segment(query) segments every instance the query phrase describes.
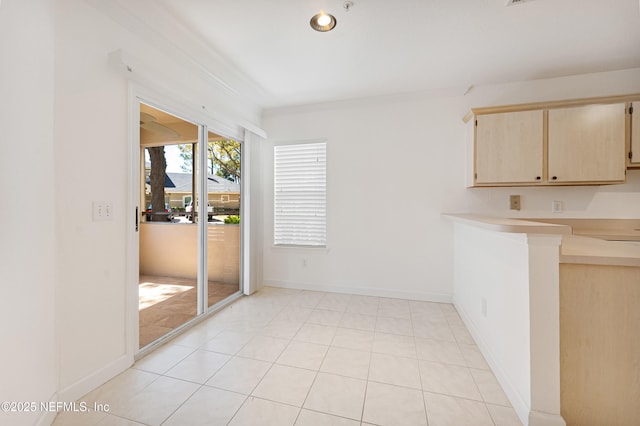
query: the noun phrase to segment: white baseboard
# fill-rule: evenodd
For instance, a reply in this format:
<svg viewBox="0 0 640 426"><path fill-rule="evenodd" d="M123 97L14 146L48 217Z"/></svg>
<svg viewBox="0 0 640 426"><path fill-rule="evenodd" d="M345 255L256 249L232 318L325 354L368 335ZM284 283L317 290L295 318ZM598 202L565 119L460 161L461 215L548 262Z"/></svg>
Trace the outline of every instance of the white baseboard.
<svg viewBox="0 0 640 426"><path fill-rule="evenodd" d="M322 285L294 282L275 280L265 280L263 284L265 286L306 290L340 293L344 293L368 296L403 299L442 303L452 303L452 296L449 294L412 292L401 291L396 289L384 289L353 285Z"/></svg>
<svg viewBox="0 0 640 426"><path fill-rule="evenodd" d="M516 389L508 375L497 361L495 356L479 332L473 321L461 305L454 300L454 305L460 316L476 343L479 349L486 360L495 376L505 392L515 411L523 425L527 426L530 412L530 408L528 403L524 401L519 393Z"/></svg>
<svg viewBox="0 0 640 426"><path fill-rule="evenodd" d="M531 411L529 415L528 426L566 426L566 422L564 420L561 415L545 413L536 411Z"/></svg>
<svg viewBox="0 0 640 426"><path fill-rule="evenodd" d="M512 405L521 422L526 426L567 426L561 415L532 411L528 403L524 400L516 389L508 375L497 361L495 356L479 332L473 321L464 309L460 303L456 303L455 298L453 303L466 326L475 341Z"/></svg>
<svg viewBox="0 0 640 426"><path fill-rule="evenodd" d="M91 391L95 389L132 366L134 361L132 356L124 354L109 364L58 392L58 401L72 402L77 400Z"/></svg>

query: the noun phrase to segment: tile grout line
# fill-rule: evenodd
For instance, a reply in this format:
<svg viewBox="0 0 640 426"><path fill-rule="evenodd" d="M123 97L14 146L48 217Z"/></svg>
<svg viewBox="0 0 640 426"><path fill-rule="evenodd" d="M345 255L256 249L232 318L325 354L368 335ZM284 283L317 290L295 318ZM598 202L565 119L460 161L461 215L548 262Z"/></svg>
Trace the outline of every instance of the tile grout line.
<svg viewBox="0 0 640 426"><path fill-rule="evenodd" d="M371 369L372 358L373 352L373 347L375 339L375 327L374 325L373 339L371 343L371 347L369 353L369 363L365 388L365 391L363 401L363 405L362 409L360 423L364 422L364 413L366 405L366 399L370 380L369 380ZM376 326L377 324L377 320L379 312L379 301L376 310Z"/></svg>
<svg viewBox="0 0 640 426"><path fill-rule="evenodd" d="M328 348L324 355L323 359L318 368L318 371L315 372L313 380L302 402L298 412L295 419L294 420L293 425L295 425L300 417L301 414L305 403L311 390L312 389L318 375L319 370L326 357L327 352L328 354ZM289 344L294 341L295 340L293 340L297 334L297 331L292 338ZM306 324L306 320L302 322L304 323L302 324ZM299 333L299 331L302 327L298 330ZM286 350L286 348L282 351ZM311 308L314 309L316 308ZM277 358L276 361L277 363Z"/></svg>
<svg viewBox="0 0 640 426"><path fill-rule="evenodd" d="M334 333L331 340L327 346L327 349L318 368L315 372L313 380L306 394L304 399L301 404L299 412L294 421L294 425L298 420L301 414L305 404L311 391L313 387L316 382L317 378L324 363L331 347L332 347L332 343L335 338L335 333ZM316 305L316 306L320 303L320 299ZM306 319L303 323L307 324ZM317 308L311 308L315 310ZM322 413L325 414L330 414L328 413ZM310 341L306 343L311 343Z"/></svg>
<svg viewBox="0 0 640 426"><path fill-rule="evenodd" d="M469 365L469 363L462 353L463 359L467 365L465 367L469 373L482 399L482 403L489 415L489 417L495 426L496 424L495 419L494 421L493 416L487 406L487 402L485 397L480 388L475 377L471 371L473 369ZM453 331L451 321L445 316L446 321L454 336L455 342L461 353L460 345L464 342L459 341L458 336ZM467 342L463 344L468 344ZM465 327L466 330L466 324Z"/></svg>
<svg viewBox="0 0 640 426"><path fill-rule="evenodd" d="M420 392L425 414L425 419L428 426L429 426L429 416L426 404L426 401L424 393L424 386L421 371L420 364L420 360L418 352L414 323L413 316L411 310L411 306L408 307L410 312L409 316L411 323L413 334L413 340L418 369L418 375L420 380L421 392Z"/></svg>
<svg viewBox="0 0 640 426"><path fill-rule="evenodd" d="M252 395L252 394L266 376L271 370L275 364L274 360L269 368L258 382L250 391L246 396L245 400L243 402L226 424L229 425L249 400L249 398L259 398ZM268 323L270 323L278 314L282 312L287 305L282 305L278 312ZM240 358L247 359L249 358L244 358L237 355L242 349L241 349L236 352L237 353L231 357L234 358ZM290 338L289 344L292 340ZM275 402L274 400L270 402ZM270 304L274 305L273 303Z"/></svg>
<svg viewBox="0 0 640 426"><path fill-rule="evenodd" d="M327 351L326 351L318 368L318 370L315 370L314 373L313 381L311 383L304 398L304 399L300 405L300 407L295 408L299 408L298 413L295 418L294 423L295 424L298 420L309 395L313 386L315 383L323 363L326 358L326 357L329 352L329 348L331 348L331 344L330 342L328 346L327 344ZM272 369L274 365L276 365L278 359L276 357L276 359L271 365L271 366L267 372L262 377L256 386L252 389L251 393L253 393L255 390L269 373ZM289 341L287 345L287 347L294 341L295 337L298 333L302 327L300 327L300 328ZM303 325L306 324L312 324L314 323L309 323L308 320L308 315L307 318L301 321ZM276 403L280 403L280 402L267 399L264 400L270 401ZM279 358L286 349L286 348L282 350L282 351L278 357ZM310 316L313 311L314 310L316 310L316 308L310 308L312 311L309 315ZM282 307L284 308L281 311L286 307L292 306L288 304ZM287 367L293 368L297 368L299 367L288 366ZM313 370L302 369L308 371L313 371ZM332 342L334 337L335 339L335 333L333 337L332 338ZM289 406L295 407L293 404ZM250 393L249 397L253 396ZM314 324L316 325L323 325L321 324ZM256 398L260 398L255 396L254 396ZM308 342L306 343L310 343L312 342ZM284 405L288 405L290 404L286 404ZM320 302L319 300L318 303ZM280 365L282 364L277 364Z"/></svg>
<svg viewBox="0 0 640 426"><path fill-rule="evenodd" d="M201 345L190 354L178 363L165 372L162 376L163 377L171 378L172 379L185 381L191 383L197 384L200 386L191 394L171 413L161 422L161 425L165 423L185 404L199 391L204 388L205 384L209 380L219 371L227 365L234 356L231 356L212 374L202 383L194 382L173 377L165 375L166 373L183 361L200 350ZM239 407L236 412L241 408Z"/></svg>
<svg viewBox="0 0 640 426"><path fill-rule="evenodd" d="M246 404L249 398L253 398L298 408L294 423L298 421L313 387L317 382L318 377L331 349L336 348L361 351L358 349L353 349L349 347L334 346L338 330L343 329L371 333L373 339L368 351L369 362L360 420L361 424L364 420L364 414L369 383L384 383L370 380L370 374L372 370L372 357L374 353L374 346L379 318L387 318L380 316L380 297L376 307L374 331L341 326L344 315L348 313L349 307L355 296L350 294L344 310L336 311L329 309L317 309L322 299L331 293L323 292L324 294L313 307L300 306L291 304L297 295L286 295L290 299L286 304L282 304L277 294L259 301L274 309L260 309L260 318L253 323L245 318L250 315L248 311L238 310L238 317L232 316L222 325L223 329L219 331L209 339L201 343L196 347L167 343L167 346L178 346L191 351L161 373L140 369L133 366L131 368L140 372L154 375L153 380L142 387L140 391L147 389L161 377L198 385L195 390L188 395L186 399L165 418L160 424L164 424L191 399L194 395L205 387L212 388L241 395L245 398L242 403L229 419L227 424L231 423L238 413ZM266 376L272 371L278 360L289 346L294 342L319 344L314 342L296 341L295 338L305 324L311 324L333 329L331 340L326 344L327 348L317 369L313 369L279 364L287 367L310 371L314 373L313 380L305 395L300 407L291 404L283 403L262 397L253 396L252 394L263 381ZM270 365L268 369L254 387L246 394L215 387L205 384L234 359L244 359L262 361L255 358L237 355L257 337L266 337L288 341L273 362L269 361ZM169 371L200 350L229 356L229 358L202 383L187 380L167 375ZM294 321L302 325L289 338L276 337L263 334L263 330L275 321L277 317L287 308L299 308L310 309L311 313L304 319ZM207 349L206 345L225 331L228 331L251 335L250 339L240 346L234 354L228 354ZM420 366L421 359L418 354L418 339L415 328L417 319L413 314L411 305L409 305L409 322L411 326L412 338L414 346L413 351L418 367L418 372L420 383L420 389L427 422L429 425L429 415L426 404L424 384ZM485 397L479 388L477 380L472 371L492 372L481 368L472 368L463 352L462 359L466 365L462 366L471 374L473 382L481 397L481 401L438 392L432 393L475 402L481 402L485 407L494 425L496 424ZM309 317L315 311L339 312L340 320L336 326L308 322ZM457 335L453 333L452 324L456 319L447 317L440 304L438 304L438 312L444 316L447 327L453 335L453 342L461 353L462 344L469 345L473 344L460 341ZM354 419L331 414L326 412L308 409L315 412L350 420ZM399 388L415 390L414 388L396 385L391 385ZM395 336L405 336L392 332L383 333ZM355 378L348 375L334 374L346 378ZM117 415L109 413L106 415L126 419ZM236 326L240 327L244 331L237 331ZM510 408L499 404L492 404L501 407ZM270 319L262 321L261 317ZM437 341L441 339L430 339ZM403 356L393 355L401 358ZM208 321L216 317L211 317ZM262 306L258 303L257 307ZM379 352L386 355L384 352ZM133 421L134 419L127 419Z"/></svg>
<svg viewBox="0 0 640 426"><path fill-rule="evenodd" d="M174 410L159 424L162 425L168 421L180 408L185 405L187 401L201 389L204 387L204 384L200 384L200 386L195 390ZM166 377L168 376L163 376Z"/></svg>

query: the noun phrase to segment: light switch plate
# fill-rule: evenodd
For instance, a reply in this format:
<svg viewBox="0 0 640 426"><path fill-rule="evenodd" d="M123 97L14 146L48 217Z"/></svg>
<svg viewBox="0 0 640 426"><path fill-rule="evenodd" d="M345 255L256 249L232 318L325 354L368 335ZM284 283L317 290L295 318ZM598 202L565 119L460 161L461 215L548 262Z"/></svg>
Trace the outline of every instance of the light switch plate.
<svg viewBox="0 0 640 426"><path fill-rule="evenodd" d="M113 220L113 201L94 201L92 205L93 205L93 221L109 221Z"/></svg>

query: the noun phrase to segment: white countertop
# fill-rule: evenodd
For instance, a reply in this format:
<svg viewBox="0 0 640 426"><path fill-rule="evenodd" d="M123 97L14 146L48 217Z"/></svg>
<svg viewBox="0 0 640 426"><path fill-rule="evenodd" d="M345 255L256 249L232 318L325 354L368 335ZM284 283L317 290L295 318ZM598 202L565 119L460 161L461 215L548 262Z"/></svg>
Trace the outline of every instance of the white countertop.
<svg viewBox="0 0 640 426"><path fill-rule="evenodd" d="M478 227L498 232L515 233L531 233L554 234L571 234L571 227L567 225L562 225L524 220L517 219L503 218L473 214L444 214L444 216L454 221L469 224Z"/></svg>
<svg viewBox="0 0 640 426"><path fill-rule="evenodd" d="M604 265L640 267L640 243L635 242L617 241L608 241L600 239L581 236L575 236L563 236L561 247L560 260L561 263L593 264Z"/></svg>
<svg viewBox="0 0 640 426"><path fill-rule="evenodd" d="M572 234L614 241L640 241L640 219L596 219L574 218L545 218L541 219L523 219L529 221L569 225L572 229Z"/></svg>
<svg viewBox="0 0 640 426"><path fill-rule="evenodd" d="M564 220L564 224L549 223L552 219L540 219L543 221L502 218L473 214L444 214L444 216L456 222L462 223L497 232L513 233L558 234L562 235L562 242L560 250L560 263L592 264L603 265L640 267L640 243L629 241L639 241L640 232L635 229L607 229L603 224L602 229L577 229L574 236L569 220ZM608 240L628 240L626 241L606 241Z"/></svg>

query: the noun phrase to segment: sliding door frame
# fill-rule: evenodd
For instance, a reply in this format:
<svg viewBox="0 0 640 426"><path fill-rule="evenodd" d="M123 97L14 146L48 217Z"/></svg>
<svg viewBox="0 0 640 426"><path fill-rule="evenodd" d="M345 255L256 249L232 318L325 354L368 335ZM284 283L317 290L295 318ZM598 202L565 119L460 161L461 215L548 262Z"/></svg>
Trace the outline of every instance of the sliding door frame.
<svg viewBox="0 0 640 426"><path fill-rule="evenodd" d="M128 182L127 229L125 315L126 326L125 339L126 355L130 364L176 335L193 326L221 308L247 293L248 286L244 280L249 278L248 264L244 258L249 249L244 245L248 242L249 224L243 215L240 224L240 244L239 291L211 307L208 306L208 270L207 266L208 238L208 220L198 220L198 231L197 314L195 318L178 327L161 338L143 348L139 348L139 291L139 241L140 213L145 206L140 206L141 165L144 160L141 156L139 122L141 102L174 115L198 126L198 142L197 163L199 172L197 194L198 200L208 200L207 149L209 130L237 140L241 147L241 176L240 201L241 215L248 210L244 208L244 200L248 198L246 191L249 187L244 184L249 175L244 165L245 138L246 132L239 127L220 122L201 112L197 107L178 102L134 82L129 82L129 141ZM198 202L198 218L208 218L207 202Z"/></svg>

